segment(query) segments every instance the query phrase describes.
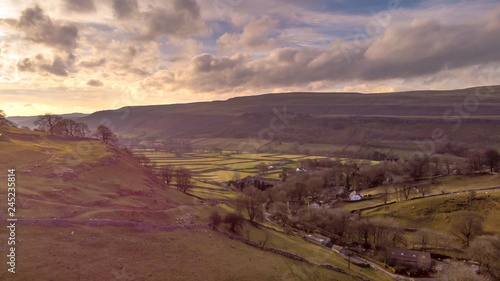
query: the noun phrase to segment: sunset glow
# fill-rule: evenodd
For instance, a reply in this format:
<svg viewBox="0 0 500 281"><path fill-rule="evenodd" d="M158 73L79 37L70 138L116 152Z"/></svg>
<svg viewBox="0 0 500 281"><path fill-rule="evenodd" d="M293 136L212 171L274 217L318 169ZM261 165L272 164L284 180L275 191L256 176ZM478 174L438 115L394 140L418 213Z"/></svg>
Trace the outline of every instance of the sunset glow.
<svg viewBox="0 0 500 281"><path fill-rule="evenodd" d="M218 1L208 0L156 1L152 0L74 1L67 0L27 1L5 0L0 11L0 107L9 115L31 115L45 113L92 112L97 110L117 108L128 105L165 104L184 102L219 100L237 96L294 91L348 91L368 93L409 90L454 89L475 86L499 84L500 39L500 6L497 1L374 1L287 1L241 0L222 5Z"/></svg>

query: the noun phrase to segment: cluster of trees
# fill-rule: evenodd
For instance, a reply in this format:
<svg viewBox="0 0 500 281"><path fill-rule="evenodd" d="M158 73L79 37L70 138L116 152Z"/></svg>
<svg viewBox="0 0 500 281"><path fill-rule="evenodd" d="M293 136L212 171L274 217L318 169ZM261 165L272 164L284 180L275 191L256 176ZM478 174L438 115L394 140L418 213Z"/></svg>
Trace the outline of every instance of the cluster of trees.
<svg viewBox="0 0 500 281"><path fill-rule="evenodd" d="M366 248L371 248L383 250L389 247L408 246L404 236L404 229L400 224L393 220L388 218L378 217L368 219L360 218L343 209L336 209L312 208L308 206L301 207L294 216L286 204L278 203L273 205L271 212L274 218L278 221L285 227L289 227L301 230L307 233L319 232L329 237L333 243L348 245L353 243L361 245Z"/></svg>
<svg viewBox="0 0 500 281"><path fill-rule="evenodd" d="M480 236L473 240L468 250L468 254L474 261L478 262L480 267L480 271L492 277L493 280L500 280L500 238L497 236L488 235L484 236Z"/></svg>
<svg viewBox="0 0 500 281"><path fill-rule="evenodd" d="M168 166L168 165L160 169L158 169L152 164L150 159L143 155L136 155L135 158L136 159L147 168L153 170L157 169L156 174L162 181L162 182L168 186L172 183L175 178L176 186L178 190L186 194L192 186L192 174L190 170L184 167L180 167Z"/></svg>
<svg viewBox="0 0 500 281"><path fill-rule="evenodd" d="M94 134L92 134L87 124L74 121L70 119L65 119L59 116L49 113L38 117L33 123L37 126L37 130L47 132L51 135L60 135L70 137L78 137L83 138L94 137L102 141L106 150L108 150L108 146L112 145L114 146L118 144L118 137L109 128L104 125L99 126ZM15 124L6 119L6 116L3 110L0 110L0 125L4 125L16 127Z"/></svg>
<svg viewBox="0 0 500 281"><path fill-rule="evenodd" d="M116 146L118 143L118 138L106 125L99 125L95 133L92 134L87 124L74 121L70 119L65 119L59 116L48 113L47 114L40 116L34 121L34 125L36 125L38 130L48 132L52 135L60 135L70 137L79 137L81 138L94 137L102 141L105 149L107 151L109 146Z"/></svg>
<svg viewBox="0 0 500 281"><path fill-rule="evenodd" d="M330 237L333 243L348 245L357 245L361 247L375 249L375 256L383 262L387 247L398 247L418 249L425 251L432 247L437 248L449 248L449 241L454 238L471 250L483 232L483 225L484 219L476 213L467 211L455 212L449 227L448 235L435 233L429 230L420 230L415 233L410 240L405 234L406 229L392 219L383 217L363 218L342 209L315 208L303 203L306 198L311 202L317 201L330 191L335 189L336 184L347 186L346 182L352 181L354 186L358 185L356 177L365 176L371 179L375 179L382 174L386 165L356 168L348 166L339 166L321 169L311 172L292 173L286 181L265 190L260 190L253 186L246 186L237 200L238 211L245 214L252 223L261 219L266 215L282 225L287 232L296 229L309 233L317 232ZM394 185L386 185L388 194L393 190L401 200L409 198L414 189L409 183ZM428 185L418 186L418 191L423 197L429 193ZM487 264L484 270L497 269L493 265ZM475 194L471 193L469 200L475 200ZM496 259L500 256L500 246L499 253L495 254ZM494 243L488 239L487 243Z"/></svg>
<svg viewBox="0 0 500 281"><path fill-rule="evenodd" d="M133 157L141 164L146 168L153 172L162 182L168 186L170 186L175 179L175 184L178 190L186 194L192 186L192 172L188 169L184 167L178 167L167 165L163 167L159 168L148 157L143 154L135 154Z"/></svg>
<svg viewBox="0 0 500 281"><path fill-rule="evenodd" d="M36 125L38 130L49 132L52 135L57 134L72 137L87 137L90 135L90 131L86 123L79 123L73 120L63 118L59 116L48 113L47 114L40 116L34 121L34 125Z"/></svg>
<svg viewBox="0 0 500 281"><path fill-rule="evenodd" d="M239 213L229 213L224 217L222 217L217 211L213 211L215 212L212 212L209 218L209 224L213 229L217 229L217 228L221 223L225 223L229 225L231 232L235 232L237 227L241 227L246 219Z"/></svg>

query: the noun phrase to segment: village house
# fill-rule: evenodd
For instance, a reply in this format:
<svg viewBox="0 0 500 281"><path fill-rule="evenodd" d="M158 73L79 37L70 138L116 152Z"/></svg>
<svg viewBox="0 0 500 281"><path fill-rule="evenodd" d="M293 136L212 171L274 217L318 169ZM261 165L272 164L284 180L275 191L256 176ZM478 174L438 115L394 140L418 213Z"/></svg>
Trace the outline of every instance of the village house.
<svg viewBox="0 0 500 281"><path fill-rule="evenodd" d="M349 196L350 200L353 201L357 201L362 200L362 196L355 191L354 191L350 193Z"/></svg>
<svg viewBox="0 0 500 281"><path fill-rule="evenodd" d="M432 262L430 253L426 252L409 250L396 248L389 248L387 255L387 263L391 266L401 266L406 268L411 269L426 271L430 271Z"/></svg>

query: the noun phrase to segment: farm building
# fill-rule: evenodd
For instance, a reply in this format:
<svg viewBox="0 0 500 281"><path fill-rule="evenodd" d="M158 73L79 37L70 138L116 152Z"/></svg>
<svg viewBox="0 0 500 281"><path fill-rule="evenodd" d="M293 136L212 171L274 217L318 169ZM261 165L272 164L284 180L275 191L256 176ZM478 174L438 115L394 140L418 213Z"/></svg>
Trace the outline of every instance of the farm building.
<svg viewBox="0 0 500 281"><path fill-rule="evenodd" d="M272 187L277 184L281 182L281 180L277 179L263 178L265 177L259 176L248 176L246 177L235 182L234 181L234 186L239 187L244 187L253 185L254 186L262 190Z"/></svg>
<svg viewBox="0 0 500 281"><path fill-rule="evenodd" d="M349 197L351 201L358 201L362 199L362 196L360 195L355 191L354 191L350 193Z"/></svg>
<svg viewBox="0 0 500 281"><path fill-rule="evenodd" d="M425 271L429 271L431 268L431 256L429 252L416 251L394 248L389 248L387 255L387 263L391 266L401 266L405 267L409 269L416 269Z"/></svg>
<svg viewBox="0 0 500 281"><path fill-rule="evenodd" d="M330 238L327 237L319 234L309 234L303 237L305 241L321 246L323 246L331 248L334 245L330 242Z"/></svg>

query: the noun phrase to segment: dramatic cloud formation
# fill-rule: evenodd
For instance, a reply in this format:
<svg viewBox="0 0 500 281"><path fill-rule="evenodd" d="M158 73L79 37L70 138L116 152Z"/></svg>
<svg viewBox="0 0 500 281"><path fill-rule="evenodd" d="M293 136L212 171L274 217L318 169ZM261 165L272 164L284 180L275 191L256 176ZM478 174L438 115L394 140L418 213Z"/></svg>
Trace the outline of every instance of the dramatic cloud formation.
<svg viewBox="0 0 500 281"><path fill-rule="evenodd" d="M324 0L305 1L295 0L216 1L186 0L159 1L155 0L68 0L26 1L4 0L0 15L0 108L7 108L8 103L20 105L8 110L7 114L43 113L44 109L59 113L70 111L90 111L131 105L201 101L280 91L358 91L372 93L388 91L459 88L500 83L500 4L496 1L447 0L438 2L427 0L400 1L376 0L332 1ZM35 104L24 108L22 104Z"/></svg>
<svg viewBox="0 0 500 281"><path fill-rule="evenodd" d="M40 43L66 51L69 53L77 46L78 30L76 26L71 24L54 24L50 18L44 12L38 5L34 7L25 9L22 13L17 25L18 29L24 32L26 36L25 39L33 42Z"/></svg>
<svg viewBox="0 0 500 281"><path fill-rule="evenodd" d="M500 62L500 41L495 38L500 38L500 9L476 22L445 25L429 19L413 21L409 24L396 27L389 27L381 36L367 42L350 42L339 40L325 48L310 47L300 48L282 48L273 50L266 58L253 60L241 54L230 57L218 57L208 54L203 54L195 57L187 69L159 76L176 77L171 83L176 84L176 88L185 88L195 91L218 91L223 92L235 87L241 87L257 89L264 89L272 87L305 86L318 81L328 81L343 83L355 80L363 80L368 81L399 78L405 79L436 74L444 70L457 69L469 66Z"/></svg>

